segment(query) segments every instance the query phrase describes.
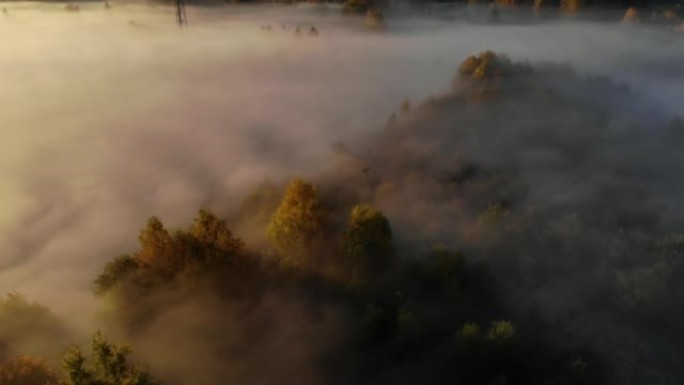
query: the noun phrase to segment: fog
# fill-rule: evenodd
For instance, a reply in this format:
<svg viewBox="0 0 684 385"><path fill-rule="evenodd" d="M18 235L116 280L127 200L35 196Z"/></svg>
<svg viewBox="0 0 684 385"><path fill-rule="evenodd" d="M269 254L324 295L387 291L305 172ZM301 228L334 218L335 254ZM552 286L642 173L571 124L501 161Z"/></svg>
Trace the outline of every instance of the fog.
<svg viewBox="0 0 684 385"><path fill-rule="evenodd" d="M488 50L504 53L517 62L568 64L582 75L604 75L629 85L637 97L610 107L648 123L663 122L684 113L684 38L665 29L577 20L490 24L478 21L402 13L387 18L387 31L372 31L365 26L363 19L341 16L338 7L322 5L188 8L188 27L177 28L172 8L114 3L110 11L98 3L81 5L81 12L66 12L61 4L7 3L8 15L0 15L0 131L0 178L0 292L19 292L46 305L79 330L93 331L98 308L90 283L111 257L134 250L140 226L150 215L159 215L171 228L187 224L199 207L211 207L224 214L235 208L248 191L263 180L282 182L296 176L309 177L335 171L336 148L341 142L348 148L364 148L385 126L386 119L407 98L415 105L429 95L447 92L457 66L469 55ZM420 207L410 213L390 209L406 203L385 201L390 221L396 216L399 235L414 212L430 213L430 207ZM307 36L310 25L315 25L321 35ZM298 38L293 32L297 25L305 32Z"/></svg>

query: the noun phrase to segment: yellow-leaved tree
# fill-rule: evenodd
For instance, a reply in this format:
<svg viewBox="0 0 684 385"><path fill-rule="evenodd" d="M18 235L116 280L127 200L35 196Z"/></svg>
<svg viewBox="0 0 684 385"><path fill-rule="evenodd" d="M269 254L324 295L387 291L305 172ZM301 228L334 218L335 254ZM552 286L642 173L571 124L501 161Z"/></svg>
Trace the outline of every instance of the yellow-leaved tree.
<svg viewBox="0 0 684 385"><path fill-rule="evenodd" d="M312 268L315 264L313 257L315 245L323 240L327 221L327 213L320 201L315 185L296 178L288 186L278 208L270 221L268 232L268 236L275 246L283 262L291 267L306 268Z"/></svg>

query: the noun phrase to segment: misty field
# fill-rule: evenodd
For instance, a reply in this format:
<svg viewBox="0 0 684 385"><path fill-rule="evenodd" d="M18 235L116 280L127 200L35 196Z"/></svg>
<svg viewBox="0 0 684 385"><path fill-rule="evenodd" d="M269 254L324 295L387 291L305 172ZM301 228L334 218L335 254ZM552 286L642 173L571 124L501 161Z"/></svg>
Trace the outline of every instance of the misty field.
<svg viewBox="0 0 684 385"><path fill-rule="evenodd" d="M0 236L0 385L35 385L414 384L680 384L684 379L684 111L684 34L651 24L620 22L622 10L578 17L534 18L531 10L502 8L495 23L487 6L439 5L412 8L400 4L379 16L348 16L340 4L187 6L188 26L178 28L172 7L156 4L82 2L69 11L63 3L0 2Z"/></svg>

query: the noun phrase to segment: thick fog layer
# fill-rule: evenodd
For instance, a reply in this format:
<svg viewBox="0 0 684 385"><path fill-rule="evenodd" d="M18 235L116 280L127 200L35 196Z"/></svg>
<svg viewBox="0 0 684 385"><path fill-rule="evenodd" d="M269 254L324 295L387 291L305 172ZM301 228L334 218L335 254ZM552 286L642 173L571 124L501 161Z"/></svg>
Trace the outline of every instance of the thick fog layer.
<svg viewBox="0 0 684 385"><path fill-rule="evenodd" d="M414 104L433 94L445 93L458 66L468 55L487 50L504 53L517 62L568 64L582 75L609 75L614 81L627 83L638 97L627 103L604 101L617 111L636 115L644 122L661 123L684 113L684 38L667 30L612 23L572 21L488 24L484 22L400 14L388 20L385 32L368 30L362 18L343 17L335 6L288 6L188 8L188 28L176 27L172 9L160 6L114 5L108 11L100 4L84 4L79 12L67 12L62 5L11 3L0 19L0 128L3 133L0 152L0 292L16 291L47 305L74 326L91 328L96 306L90 289L93 278L111 257L133 250L141 223L150 215L159 215L171 227L187 224L198 208L206 205L223 214L236 207L248 191L265 179L280 182L296 176L318 175L333 169L341 142L347 148L361 148L384 128L388 117L406 98ZM320 35L308 36L312 24Z"/></svg>

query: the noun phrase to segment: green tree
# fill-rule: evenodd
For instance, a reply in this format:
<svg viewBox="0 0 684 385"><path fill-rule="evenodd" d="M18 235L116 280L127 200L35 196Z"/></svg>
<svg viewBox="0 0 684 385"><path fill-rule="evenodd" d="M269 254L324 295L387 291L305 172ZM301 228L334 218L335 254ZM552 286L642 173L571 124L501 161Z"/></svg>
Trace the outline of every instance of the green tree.
<svg viewBox="0 0 684 385"><path fill-rule="evenodd" d="M466 342L470 342L479 340L481 333L481 329L479 325L475 323L465 323L462 327L457 334L457 339Z"/></svg>
<svg viewBox="0 0 684 385"><path fill-rule="evenodd" d="M243 247L242 242L233 236L232 232L229 230L225 220L220 219L209 210L203 209L199 211L198 215L195 219L190 232L197 240L207 245L213 246L220 250L231 253L240 252Z"/></svg>
<svg viewBox="0 0 684 385"><path fill-rule="evenodd" d="M209 285L217 288L226 289L226 293L237 294L236 290L248 283L251 274L255 272L257 261L250 257L242 240L234 236L225 222L210 211L202 209L188 230L178 230L172 235L165 229L161 221L155 217L150 219L140 235L140 250L132 257L126 255L115 258L107 264L104 270L94 282L94 290L97 295L103 295L117 289L116 301L123 300L122 304L128 304L132 301L138 302L152 292L167 285L182 289L193 289L200 285Z"/></svg>
<svg viewBox="0 0 684 385"><path fill-rule="evenodd" d="M346 0L343 5L342 10L343 13L356 14L362 14L368 10L372 6L373 0Z"/></svg>
<svg viewBox="0 0 684 385"><path fill-rule="evenodd" d="M487 333L487 340L497 346L502 346L509 345L517 341L518 336L516 330L510 321L499 320L501 321L493 321Z"/></svg>
<svg viewBox="0 0 684 385"><path fill-rule="evenodd" d="M86 365L87 359L76 345L67 351L63 359L62 365L64 376L64 385L155 385L147 370L139 365L131 364L128 359L131 352L128 347L115 345L108 341L99 331L92 339L92 365Z"/></svg>
<svg viewBox="0 0 684 385"><path fill-rule="evenodd" d="M375 9L369 9L366 13L366 24L370 27L374 29L384 29L385 25L384 16L379 10Z"/></svg>
<svg viewBox="0 0 684 385"><path fill-rule="evenodd" d="M353 207L348 226L343 238L342 268L346 279L351 283L361 283L368 279L369 275L377 274L389 266L389 259L391 252L392 231L389 222L382 212L368 205L363 204Z"/></svg>
<svg viewBox="0 0 684 385"><path fill-rule="evenodd" d="M437 245L431 250L430 257L431 267L436 279L436 283L444 290L450 291L461 289L467 282L467 271L465 258L461 252L454 251L447 247L441 245Z"/></svg>
<svg viewBox="0 0 684 385"><path fill-rule="evenodd" d="M323 239L327 220L327 214L319 199L316 188L310 183L297 179L291 182L287 188L284 196L269 225L268 232L269 237L276 247L286 264L296 267L312 267L313 261L314 244Z"/></svg>
<svg viewBox="0 0 684 385"><path fill-rule="evenodd" d="M560 9L561 13L567 16L575 16L579 13L581 8L582 8L583 4L582 0L560 0Z"/></svg>

